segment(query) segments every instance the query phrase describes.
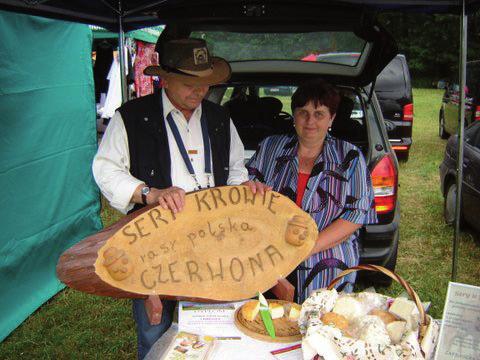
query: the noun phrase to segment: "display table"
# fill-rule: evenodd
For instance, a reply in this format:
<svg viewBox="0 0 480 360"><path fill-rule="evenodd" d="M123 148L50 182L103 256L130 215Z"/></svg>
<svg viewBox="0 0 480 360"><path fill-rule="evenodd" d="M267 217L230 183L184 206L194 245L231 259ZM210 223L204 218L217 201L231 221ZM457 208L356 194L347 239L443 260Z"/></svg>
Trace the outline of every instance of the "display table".
<svg viewBox="0 0 480 360"><path fill-rule="evenodd" d="M234 323L234 312L243 302L230 303L224 304L232 308L221 310L223 309L203 310L200 309L192 310L185 309L189 306L191 307L193 303L180 302L178 309L178 323L173 323L169 330L156 342L145 358L147 360L157 360L162 358L178 331L185 331L200 334L216 336L216 345L209 359L222 359L237 360L251 359L260 360L267 359L271 360L276 358L281 359L298 360L302 359L301 349L288 352L284 352L276 357L270 352L291 347L300 344L300 342L287 343L267 342L254 339L244 334L237 329ZM204 304L196 304L203 308Z"/></svg>

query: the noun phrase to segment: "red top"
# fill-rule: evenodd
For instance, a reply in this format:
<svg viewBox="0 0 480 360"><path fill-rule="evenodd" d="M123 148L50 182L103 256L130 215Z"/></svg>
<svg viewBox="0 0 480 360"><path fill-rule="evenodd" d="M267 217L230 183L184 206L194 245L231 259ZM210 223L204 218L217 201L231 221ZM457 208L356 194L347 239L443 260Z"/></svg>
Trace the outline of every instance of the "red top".
<svg viewBox="0 0 480 360"><path fill-rule="evenodd" d="M310 174L304 173L300 173L299 171L298 178L297 191L297 195L296 202L297 206L301 207L304 194Z"/></svg>

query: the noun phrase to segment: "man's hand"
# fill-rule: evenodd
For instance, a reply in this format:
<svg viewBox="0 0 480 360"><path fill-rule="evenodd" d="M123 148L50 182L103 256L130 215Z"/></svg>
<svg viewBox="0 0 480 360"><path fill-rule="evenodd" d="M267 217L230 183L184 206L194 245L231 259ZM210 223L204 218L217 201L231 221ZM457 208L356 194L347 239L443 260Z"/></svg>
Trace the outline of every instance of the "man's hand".
<svg viewBox="0 0 480 360"><path fill-rule="evenodd" d="M255 194L258 192L262 195L267 191L273 190L272 189L272 187L265 184L257 181L252 181L250 180L243 183L241 184L249 186L253 194Z"/></svg>
<svg viewBox="0 0 480 360"><path fill-rule="evenodd" d="M147 196L147 204L159 204L162 208L166 210L170 209L173 213L177 213L183 210L185 203L185 191L178 187L173 186L165 189L161 189L151 188L150 192Z"/></svg>

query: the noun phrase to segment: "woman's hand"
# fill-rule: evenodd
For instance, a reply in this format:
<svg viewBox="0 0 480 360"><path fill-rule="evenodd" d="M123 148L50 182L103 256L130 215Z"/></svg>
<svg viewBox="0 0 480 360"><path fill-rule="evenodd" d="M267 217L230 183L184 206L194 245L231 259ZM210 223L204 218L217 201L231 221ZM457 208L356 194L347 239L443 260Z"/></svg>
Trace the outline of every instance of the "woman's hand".
<svg viewBox="0 0 480 360"><path fill-rule="evenodd" d="M252 181L250 180L243 183L241 184L249 186L253 194L256 194L258 191L260 195L262 195L267 191L273 190L272 189L272 187L265 184L257 181Z"/></svg>

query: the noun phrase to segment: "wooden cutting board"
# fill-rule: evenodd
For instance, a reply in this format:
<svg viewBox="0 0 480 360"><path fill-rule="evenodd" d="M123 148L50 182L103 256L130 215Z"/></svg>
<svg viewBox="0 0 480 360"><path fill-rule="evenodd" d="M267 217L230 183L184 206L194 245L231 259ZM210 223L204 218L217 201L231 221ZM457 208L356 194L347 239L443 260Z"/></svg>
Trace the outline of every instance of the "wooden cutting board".
<svg viewBox="0 0 480 360"><path fill-rule="evenodd" d="M241 307L235 311L235 325L245 334L256 339L269 342L273 342L288 343L302 340L297 321L292 321L288 319L288 314L285 310L285 315L281 318L273 319L273 323L275 328L275 338L270 337L264 325L260 314L258 314L254 321L248 321L242 316ZM284 310L286 305L290 302L275 299L277 300L267 300L269 303L272 302L278 303L284 305Z"/></svg>

